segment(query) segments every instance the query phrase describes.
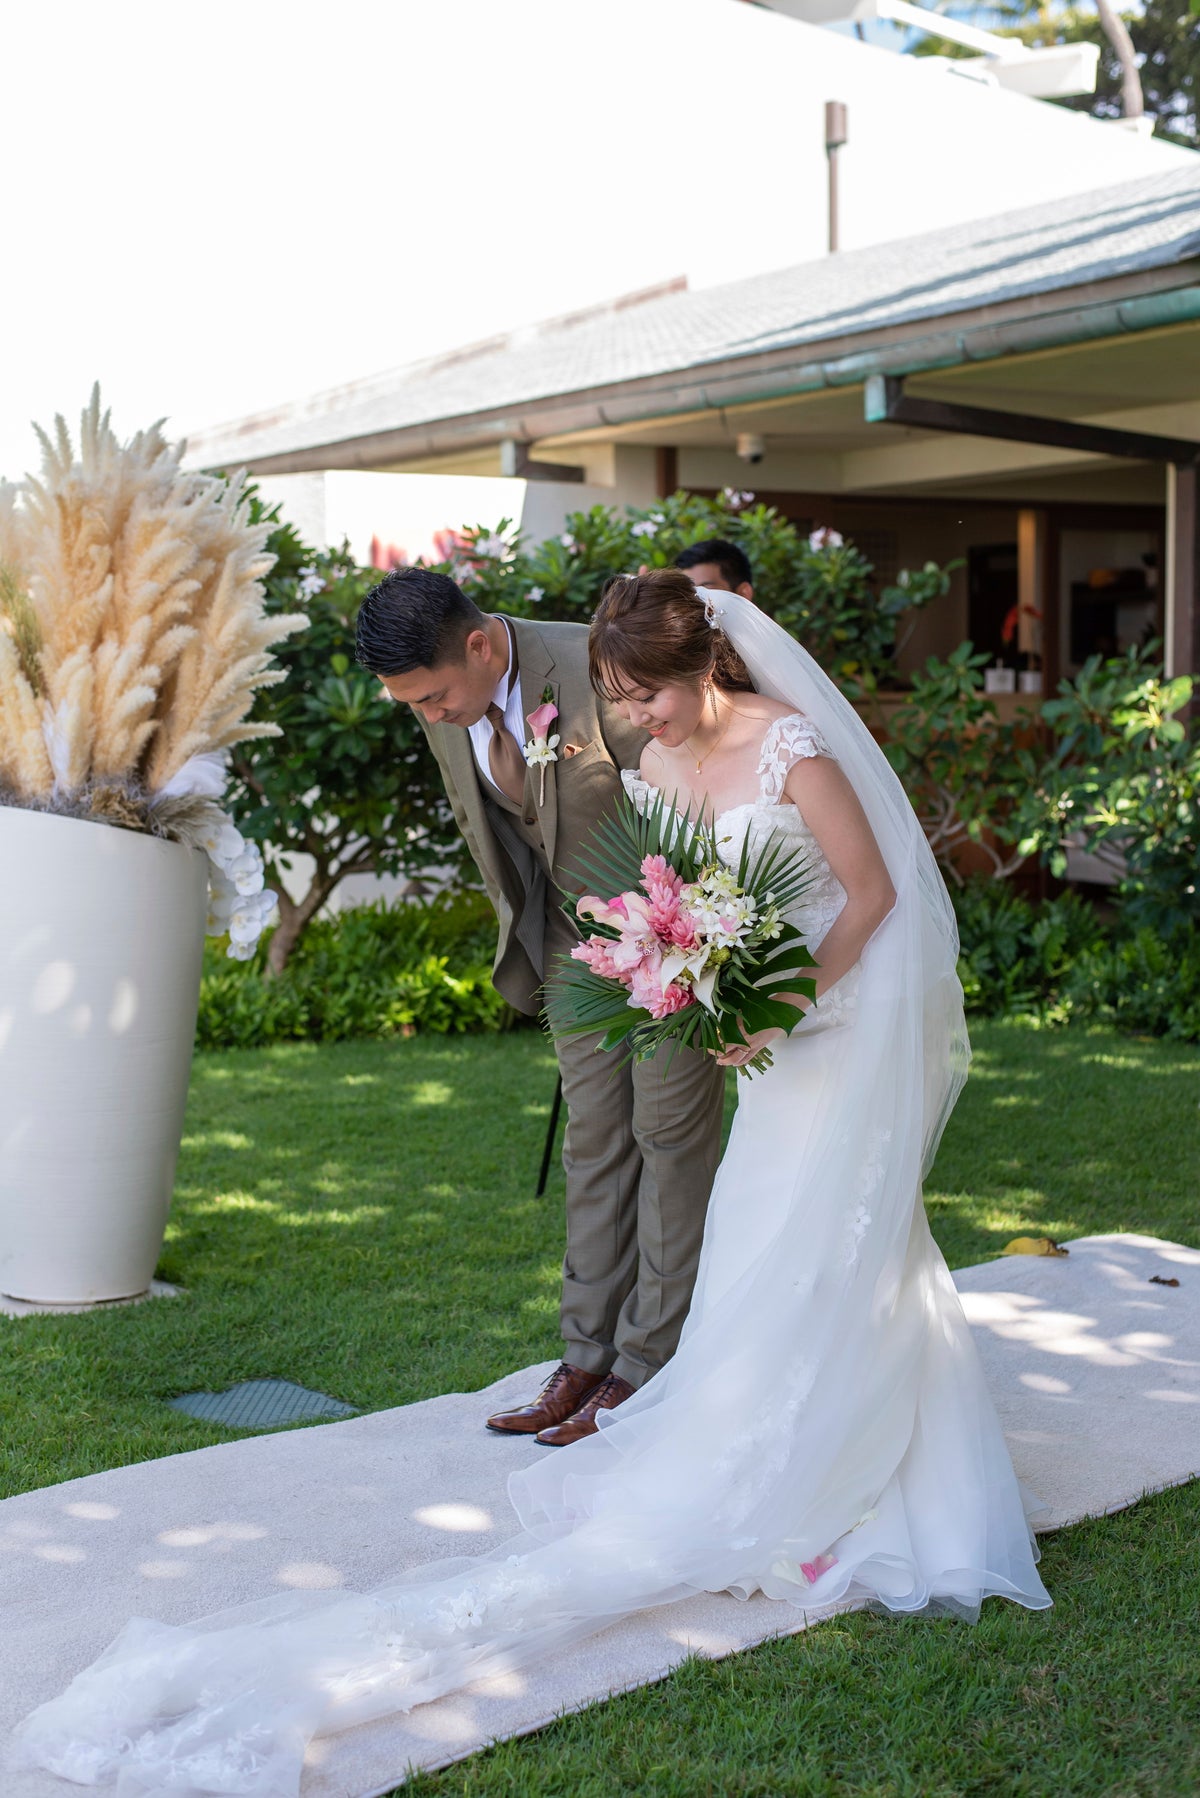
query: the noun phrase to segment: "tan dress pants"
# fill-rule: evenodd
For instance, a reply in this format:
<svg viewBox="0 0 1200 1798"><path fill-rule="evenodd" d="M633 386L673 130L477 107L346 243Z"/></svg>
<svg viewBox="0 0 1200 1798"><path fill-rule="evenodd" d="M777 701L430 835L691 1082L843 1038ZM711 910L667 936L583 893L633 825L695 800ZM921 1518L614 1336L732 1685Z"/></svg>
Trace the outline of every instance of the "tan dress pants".
<svg viewBox="0 0 1200 1798"><path fill-rule="evenodd" d="M617 1069L621 1052L598 1053L599 1036L564 1038L555 1045L568 1115L563 1154L566 1183L567 1252L564 1259L561 1316L565 1361L592 1372L614 1372L637 1388L666 1363L676 1348L692 1295L710 1191L720 1152L725 1073L711 1056L680 1049L664 1071L665 1056ZM566 918L547 905L546 969L579 939Z"/></svg>

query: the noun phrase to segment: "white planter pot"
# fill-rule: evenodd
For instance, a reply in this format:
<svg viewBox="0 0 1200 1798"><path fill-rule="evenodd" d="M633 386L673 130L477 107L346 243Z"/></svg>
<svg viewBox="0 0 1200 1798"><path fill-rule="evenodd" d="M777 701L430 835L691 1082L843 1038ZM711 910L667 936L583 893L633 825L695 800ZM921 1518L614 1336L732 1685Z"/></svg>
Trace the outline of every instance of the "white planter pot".
<svg viewBox="0 0 1200 1798"><path fill-rule="evenodd" d="M40 1303L79 1304L131 1297L147 1291L164 1237L182 1128L197 1010L206 911L207 861L200 851L105 825L0 806L0 1293Z"/></svg>

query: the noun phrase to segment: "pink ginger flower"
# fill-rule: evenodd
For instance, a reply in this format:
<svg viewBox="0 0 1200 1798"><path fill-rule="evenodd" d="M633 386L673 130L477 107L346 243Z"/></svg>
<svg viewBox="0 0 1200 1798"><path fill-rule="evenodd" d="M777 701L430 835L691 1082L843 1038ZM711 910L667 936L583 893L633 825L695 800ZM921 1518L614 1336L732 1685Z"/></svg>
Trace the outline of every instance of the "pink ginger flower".
<svg viewBox="0 0 1200 1798"><path fill-rule="evenodd" d="M588 938L571 950L571 958L579 960L590 968L599 977L619 980L628 986L628 977L616 967L611 952L614 946L611 940L595 936Z"/></svg>
<svg viewBox="0 0 1200 1798"><path fill-rule="evenodd" d="M673 870L662 855L644 857L640 870L644 884L649 888L649 883L653 882L668 888L678 893L683 885L682 877Z"/></svg>
<svg viewBox="0 0 1200 1798"><path fill-rule="evenodd" d="M696 942L694 922L681 904L680 896L684 887L683 878L670 868L663 856L648 856L643 861L641 868L643 884L649 900L649 921L656 935L667 945L677 947L694 947Z"/></svg>
<svg viewBox="0 0 1200 1798"><path fill-rule="evenodd" d="M692 991L675 983L669 983L664 989L660 990L654 1003L648 1007L655 1018L664 1018L696 1002Z"/></svg>

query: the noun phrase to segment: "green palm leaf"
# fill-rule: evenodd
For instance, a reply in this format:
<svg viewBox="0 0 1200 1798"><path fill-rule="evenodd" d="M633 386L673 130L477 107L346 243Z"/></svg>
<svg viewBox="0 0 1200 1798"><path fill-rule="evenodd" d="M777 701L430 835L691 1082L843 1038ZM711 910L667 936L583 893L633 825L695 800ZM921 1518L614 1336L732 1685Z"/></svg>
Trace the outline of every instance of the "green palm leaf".
<svg viewBox="0 0 1200 1798"><path fill-rule="evenodd" d="M708 831L696 830L661 794L644 814L625 795L620 796L613 812L605 815L593 828L587 841L571 862L571 871L586 890L608 898L639 884L642 861L648 856L660 855L687 880L695 879L703 865L716 854Z"/></svg>

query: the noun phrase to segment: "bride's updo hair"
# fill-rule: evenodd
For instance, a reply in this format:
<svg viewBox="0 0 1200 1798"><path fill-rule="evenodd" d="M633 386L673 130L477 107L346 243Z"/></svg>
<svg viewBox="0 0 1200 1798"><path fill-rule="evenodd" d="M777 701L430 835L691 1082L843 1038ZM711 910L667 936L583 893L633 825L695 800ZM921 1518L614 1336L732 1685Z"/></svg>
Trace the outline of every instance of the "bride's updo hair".
<svg viewBox="0 0 1200 1798"><path fill-rule="evenodd" d="M709 625L703 600L689 576L682 570L665 568L638 575L614 575L605 586L589 631L589 674L593 688L604 698L618 702L636 688L652 693L672 682L694 682L698 687L711 668L713 684L726 691L754 691L754 686L745 665L724 632Z"/></svg>

